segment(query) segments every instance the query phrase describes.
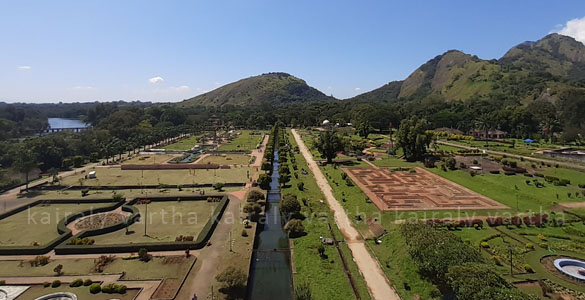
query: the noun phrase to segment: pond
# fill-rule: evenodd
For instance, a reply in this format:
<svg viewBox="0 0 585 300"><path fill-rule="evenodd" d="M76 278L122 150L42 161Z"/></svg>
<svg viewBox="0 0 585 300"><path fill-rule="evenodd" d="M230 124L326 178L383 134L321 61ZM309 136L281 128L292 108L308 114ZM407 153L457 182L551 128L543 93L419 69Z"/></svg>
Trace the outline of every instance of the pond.
<svg viewBox="0 0 585 300"><path fill-rule="evenodd" d="M82 121L77 119L55 118L48 118L48 123L50 128L53 129L64 129L81 128L85 128L90 126L91 125L85 123Z"/></svg>

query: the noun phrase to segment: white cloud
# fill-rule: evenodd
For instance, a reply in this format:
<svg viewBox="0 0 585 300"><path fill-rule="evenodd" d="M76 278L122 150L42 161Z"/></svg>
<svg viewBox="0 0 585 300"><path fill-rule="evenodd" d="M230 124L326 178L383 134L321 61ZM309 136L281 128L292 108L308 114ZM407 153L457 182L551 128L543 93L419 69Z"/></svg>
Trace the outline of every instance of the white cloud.
<svg viewBox="0 0 585 300"><path fill-rule="evenodd" d="M355 91L360 91L362 89L358 87L359 88L355 88Z"/></svg>
<svg viewBox="0 0 585 300"><path fill-rule="evenodd" d="M70 89L73 89L71 90L82 91L87 91L94 90L95 88L91 86L76 86Z"/></svg>
<svg viewBox="0 0 585 300"><path fill-rule="evenodd" d="M182 86L172 87L168 87L169 91L176 92L184 92L189 91L191 90L189 86L185 85L180 85Z"/></svg>
<svg viewBox="0 0 585 300"><path fill-rule="evenodd" d="M148 81L153 84L155 84L163 82L165 80L162 77L158 76L156 77L150 78Z"/></svg>
<svg viewBox="0 0 585 300"><path fill-rule="evenodd" d="M25 65L23 66L18 66L17 69L22 70L30 70L33 68L30 66Z"/></svg>
<svg viewBox="0 0 585 300"><path fill-rule="evenodd" d="M572 37L578 41L579 41L585 44L585 17L579 19L575 19L568 21L564 27L557 31L557 33L568 36Z"/></svg>

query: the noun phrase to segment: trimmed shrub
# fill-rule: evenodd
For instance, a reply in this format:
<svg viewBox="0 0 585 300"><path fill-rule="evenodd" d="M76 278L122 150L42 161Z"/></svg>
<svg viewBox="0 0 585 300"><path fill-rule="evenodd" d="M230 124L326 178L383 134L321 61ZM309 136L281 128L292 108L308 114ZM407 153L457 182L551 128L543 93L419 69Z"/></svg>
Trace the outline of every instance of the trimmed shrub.
<svg viewBox="0 0 585 300"><path fill-rule="evenodd" d="M56 288L61 286L61 281L59 280L55 280L51 283L51 287L54 288Z"/></svg>
<svg viewBox="0 0 585 300"><path fill-rule="evenodd" d="M44 282L43 285L43 287L47 288L51 286L51 283L49 282Z"/></svg>
<svg viewBox="0 0 585 300"><path fill-rule="evenodd" d="M89 286L94 282L90 279L86 279L83 283L84 286Z"/></svg>
<svg viewBox="0 0 585 300"><path fill-rule="evenodd" d="M534 245L531 243L526 243L525 248L529 250L534 250Z"/></svg>
<svg viewBox="0 0 585 300"><path fill-rule="evenodd" d="M297 182L297 188L301 191L305 190L304 189L304 184L303 182L299 182L298 184Z"/></svg>
<svg viewBox="0 0 585 300"><path fill-rule="evenodd" d="M526 264L525 263L524 268L527 273L534 273L534 271L532 267L528 264Z"/></svg>
<svg viewBox="0 0 585 300"><path fill-rule="evenodd" d="M498 256L492 256L492 260L496 265L501 266L503 265L502 262L501 258Z"/></svg>
<svg viewBox="0 0 585 300"><path fill-rule="evenodd" d="M264 200L265 198L265 194L260 191L255 189L251 189L248 193L246 197L247 198L247 202L256 202L260 200Z"/></svg>
<svg viewBox="0 0 585 300"><path fill-rule="evenodd" d="M516 173L512 171L505 171L504 174L508 176L516 175Z"/></svg>
<svg viewBox="0 0 585 300"><path fill-rule="evenodd" d="M84 282L83 281L82 279L77 279L73 281L68 285L71 287L78 287L82 286Z"/></svg>
<svg viewBox="0 0 585 300"><path fill-rule="evenodd" d="M241 233L241 236L244 237L248 237L248 234L246 230L244 228Z"/></svg>
<svg viewBox="0 0 585 300"><path fill-rule="evenodd" d="M481 241L480 246L483 248L488 248L490 247L488 242L484 242L486 241L482 242Z"/></svg>
<svg viewBox="0 0 585 300"><path fill-rule="evenodd" d="M96 294L101 292L101 285L98 283L95 283L91 284L89 289L91 294Z"/></svg>

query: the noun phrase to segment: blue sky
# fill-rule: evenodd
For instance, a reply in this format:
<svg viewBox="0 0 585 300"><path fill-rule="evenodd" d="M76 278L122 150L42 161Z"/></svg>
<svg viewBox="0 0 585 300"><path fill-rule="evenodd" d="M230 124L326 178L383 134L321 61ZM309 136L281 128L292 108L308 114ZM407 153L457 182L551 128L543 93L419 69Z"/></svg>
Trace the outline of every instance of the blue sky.
<svg viewBox="0 0 585 300"><path fill-rule="evenodd" d="M1 1L0 17L0 102L54 102L130 100L157 101L177 101L199 94L235 80L267 72L282 71L295 75L327 94L343 99L374 89L390 81L403 79L427 60L450 49L458 49L485 59L500 58L510 47L527 40L537 40L550 32L559 30L585 41L585 1L409 1L246 0L224 1L99 1Z"/></svg>

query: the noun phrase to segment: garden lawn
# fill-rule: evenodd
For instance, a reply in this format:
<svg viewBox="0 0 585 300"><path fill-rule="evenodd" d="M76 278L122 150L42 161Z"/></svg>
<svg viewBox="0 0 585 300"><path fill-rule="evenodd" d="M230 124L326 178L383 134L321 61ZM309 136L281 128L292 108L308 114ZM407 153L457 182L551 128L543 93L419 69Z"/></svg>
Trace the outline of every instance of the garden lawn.
<svg viewBox="0 0 585 300"><path fill-rule="evenodd" d="M207 194L214 194L218 192L210 186L206 188L183 188L180 192L177 188L169 189L134 189L112 190L103 189L95 190L90 190L87 196L83 197L83 199L90 200L107 199L111 199L113 194L117 192L123 195L128 201L137 197L144 197L146 193L150 196L160 196L171 197L175 196L179 197L184 196L192 196L196 193L203 191ZM33 193L27 196L23 196L23 198L31 198L35 200L52 200L56 199L65 200L70 199L75 200L81 198L81 191L67 190L69 191L43 191L39 193ZM243 189L240 185L239 187L224 187L221 192L233 192Z"/></svg>
<svg viewBox="0 0 585 300"><path fill-rule="evenodd" d="M222 154L218 155L210 155L205 157L197 163L202 164L208 164L206 163L225 165L246 165L250 164L252 156L245 154Z"/></svg>
<svg viewBox="0 0 585 300"><path fill-rule="evenodd" d="M250 151L257 148L258 145L262 142L265 132L261 131L245 130L238 131L239 135L233 140L224 145L219 146L219 151L227 151L225 152L234 151ZM261 134L250 134L253 133L259 133Z"/></svg>
<svg viewBox="0 0 585 300"><path fill-rule="evenodd" d="M140 243L173 242L178 235L187 236L192 236L196 240L202 229L206 225L218 204L217 202L208 202L204 200L198 201L154 201L149 204L147 209L145 204L134 205L140 210L140 222L133 223L128 229L130 233L127 236L125 228L120 230L102 235L95 236L90 238L95 239L95 245L125 244ZM147 236L144 236L144 224L146 218Z"/></svg>
<svg viewBox="0 0 585 300"><path fill-rule="evenodd" d="M171 151L187 151L192 149L198 142L197 140L202 136L200 135L194 135L196 136L191 136L187 138L181 140L175 143L170 144L164 147L163 148L163 149Z"/></svg>
<svg viewBox="0 0 585 300"><path fill-rule="evenodd" d="M98 186L102 187L113 186L127 186L132 185L136 186L145 185L157 185L211 184L219 182L224 183L245 183L249 181L247 174L256 169L248 167L239 167L227 169L196 169L190 170L186 169L172 170L122 170L119 168L99 167L95 169L97 178L95 179L83 179L83 174L75 176L70 176L63 179L61 184L75 186L82 184L86 186Z"/></svg>
<svg viewBox="0 0 585 300"><path fill-rule="evenodd" d="M16 214L0 220L0 247L11 246L31 246L35 241L40 245L44 245L51 241L59 236L57 226L59 222L69 215L84 211L113 205L113 203L101 203L79 204L74 203L70 204L39 204Z"/></svg>
<svg viewBox="0 0 585 300"><path fill-rule="evenodd" d="M19 276L55 276L54 268L59 264L63 265L63 271L65 276L78 276L82 279L92 275L117 274L126 273L122 280L152 280L168 278L182 278L186 275L195 259L191 257L187 259L181 256L179 261L182 263L165 263L165 257L155 257L150 261L145 263L135 259L125 260L119 257L105 267L103 273L94 273L92 270L95 264L93 258L75 259L65 259L51 260L46 266L33 267L26 261L0 261L0 276L13 276L16 274Z"/></svg>
<svg viewBox="0 0 585 300"><path fill-rule="evenodd" d="M57 288L49 287L45 288L41 285L33 285L22 294L18 298L18 300L33 300L45 295L60 292L68 292L72 293L76 295L78 299L107 300L111 299L128 300L133 300L137 296L140 291L139 289L128 289L125 294L108 294L104 293L92 294L89 291L89 286L82 286L74 288L68 286L68 284L64 284Z"/></svg>
<svg viewBox="0 0 585 300"><path fill-rule="evenodd" d="M149 154L147 155L139 155L132 158L128 160L122 162L122 164L139 164L143 165L154 164L159 164L164 163L172 159L178 155L166 154Z"/></svg>
<svg viewBox="0 0 585 300"><path fill-rule="evenodd" d="M309 170L306 162L301 154L293 151L287 164L291 172L291 180L282 190L282 194L296 194L302 208L302 213L306 218L303 222L307 235L291 239L293 246L293 262L296 273L294 273L294 280L296 284L307 283L311 288L314 299L331 299L331 295L335 295L335 298L344 299L356 299L344 269L339 254L334 246L324 246L327 258L320 257L317 250L320 244L320 237L331 238L331 233L327 224L331 222L333 229L338 230L326 202L320 203L324 198L314 179L313 175ZM344 256L361 298L361 299L370 299L365 283L352 259L351 253L343 242L340 247L345 247ZM289 130L287 130L286 137L294 150L297 145ZM297 170L293 170L291 159L293 155L296 161ZM297 186L299 182L304 182L304 190L299 190ZM308 171L307 176L301 173L302 168ZM341 234L336 234L337 240L343 240ZM304 205L302 199L306 199L307 205Z"/></svg>
<svg viewBox="0 0 585 300"><path fill-rule="evenodd" d="M459 170L451 171L443 171L437 168L427 169L434 173L472 190L508 206L512 209L522 212L548 210L551 208L554 202L576 202L585 200L585 198L568 197L567 192L574 192L574 187L567 187L555 186L546 182L544 188L537 188L531 180L536 179L544 183L543 179L536 177L531 178L522 175L484 174L472 176L467 172ZM529 186L526 182L527 180L531 182Z"/></svg>

